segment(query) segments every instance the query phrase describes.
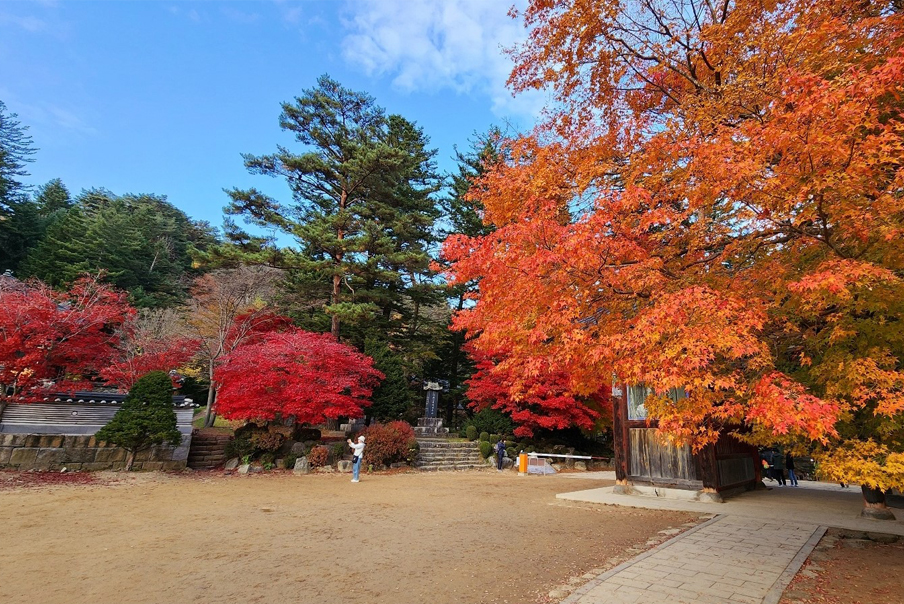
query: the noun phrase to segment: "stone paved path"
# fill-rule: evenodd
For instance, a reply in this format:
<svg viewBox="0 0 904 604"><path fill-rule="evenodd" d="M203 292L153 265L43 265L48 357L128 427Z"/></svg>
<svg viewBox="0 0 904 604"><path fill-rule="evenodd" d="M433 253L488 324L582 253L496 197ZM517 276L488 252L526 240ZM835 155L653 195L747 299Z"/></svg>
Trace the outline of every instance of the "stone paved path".
<svg viewBox="0 0 904 604"><path fill-rule="evenodd" d="M562 604L591 604L652 603L687 604L710 603L770 604L778 602L782 592L825 532L825 527L767 519L763 520L733 516L718 516L593 579L573 592Z"/></svg>

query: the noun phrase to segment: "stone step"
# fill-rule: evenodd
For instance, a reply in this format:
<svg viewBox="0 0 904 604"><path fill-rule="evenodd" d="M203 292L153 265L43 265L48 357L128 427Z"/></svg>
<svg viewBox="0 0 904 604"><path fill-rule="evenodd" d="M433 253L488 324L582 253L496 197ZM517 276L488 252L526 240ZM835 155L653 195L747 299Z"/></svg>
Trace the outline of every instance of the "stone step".
<svg viewBox="0 0 904 604"><path fill-rule="evenodd" d="M488 467L486 464L458 464L454 465L424 466L417 466L417 469L423 471L450 471L475 470L484 469Z"/></svg>

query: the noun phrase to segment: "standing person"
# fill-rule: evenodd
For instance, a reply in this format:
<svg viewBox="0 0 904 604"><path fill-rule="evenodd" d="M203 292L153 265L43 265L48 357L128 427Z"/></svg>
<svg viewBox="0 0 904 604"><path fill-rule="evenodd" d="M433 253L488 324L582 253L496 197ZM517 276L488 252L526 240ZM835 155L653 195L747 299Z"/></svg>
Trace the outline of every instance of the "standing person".
<svg viewBox="0 0 904 604"><path fill-rule="evenodd" d="M770 480L775 480L774 461L774 453L772 449L766 449L763 453L762 457L764 462L764 468L766 473L766 477Z"/></svg>
<svg viewBox="0 0 904 604"><path fill-rule="evenodd" d="M505 443L504 438L500 437L500 439L493 448L496 450L497 458L497 470L502 472L503 468L503 461L505 453Z"/></svg>
<svg viewBox="0 0 904 604"><path fill-rule="evenodd" d="M773 472L775 477L778 482L779 486L787 486L786 480L784 476L784 457L780 451L776 449L773 449Z"/></svg>
<svg viewBox="0 0 904 604"><path fill-rule="evenodd" d="M795 468L793 456L791 452L787 452L785 459L785 465L788 470L788 475L791 482L791 487L798 487L798 481L795 472Z"/></svg>
<svg viewBox="0 0 904 604"><path fill-rule="evenodd" d="M351 439L347 439L347 443L353 450L353 477L351 482L355 483L359 482L359 474L363 456L363 452L365 445L365 437L362 435L357 438L358 443L353 443Z"/></svg>

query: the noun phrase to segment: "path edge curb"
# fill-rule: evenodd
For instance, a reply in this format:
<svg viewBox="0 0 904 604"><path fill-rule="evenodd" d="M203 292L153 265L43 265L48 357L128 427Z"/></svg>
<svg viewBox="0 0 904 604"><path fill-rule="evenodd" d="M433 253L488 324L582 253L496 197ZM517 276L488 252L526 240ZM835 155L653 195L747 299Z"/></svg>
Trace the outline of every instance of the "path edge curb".
<svg viewBox="0 0 904 604"><path fill-rule="evenodd" d="M776 580L762 601L762 604L778 604L785 590L800 570L828 529L828 526L818 526L807 541L799 550L795 556Z"/></svg>

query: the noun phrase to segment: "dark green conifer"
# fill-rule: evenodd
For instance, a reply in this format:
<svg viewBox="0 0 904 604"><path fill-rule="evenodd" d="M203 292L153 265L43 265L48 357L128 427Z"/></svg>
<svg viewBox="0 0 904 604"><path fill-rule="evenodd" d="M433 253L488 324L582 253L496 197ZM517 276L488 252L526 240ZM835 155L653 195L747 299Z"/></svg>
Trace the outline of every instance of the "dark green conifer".
<svg viewBox="0 0 904 604"><path fill-rule="evenodd" d="M125 399L122 406L110 421L96 435L97 440L120 446L128 451L126 469L131 470L137 452L165 442L177 445L181 442L181 434L178 430L176 418L172 403L172 382L168 374L162 371L155 371L147 374L138 380Z"/></svg>

